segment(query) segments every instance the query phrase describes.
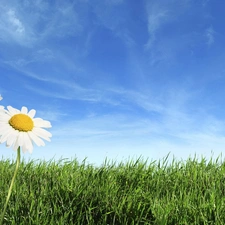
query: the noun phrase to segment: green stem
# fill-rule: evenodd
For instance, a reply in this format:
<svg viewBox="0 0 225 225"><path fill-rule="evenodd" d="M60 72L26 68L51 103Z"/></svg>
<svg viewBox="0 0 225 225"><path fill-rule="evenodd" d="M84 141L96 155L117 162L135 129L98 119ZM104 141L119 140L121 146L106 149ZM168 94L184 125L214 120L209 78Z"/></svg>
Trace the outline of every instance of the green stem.
<svg viewBox="0 0 225 225"><path fill-rule="evenodd" d="M1 217L0 221L0 225L4 224L3 223L5 212L10 198L13 186L18 170L20 162L20 147L18 147L17 152L17 156L16 167L13 177L11 181L10 187L8 191L8 193L4 207Z"/></svg>

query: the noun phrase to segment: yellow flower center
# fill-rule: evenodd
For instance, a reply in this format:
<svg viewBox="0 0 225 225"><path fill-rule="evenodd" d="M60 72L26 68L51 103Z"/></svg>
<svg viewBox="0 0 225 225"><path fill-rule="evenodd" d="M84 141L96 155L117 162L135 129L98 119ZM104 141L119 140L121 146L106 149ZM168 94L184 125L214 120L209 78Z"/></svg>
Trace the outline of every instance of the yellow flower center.
<svg viewBox="0 0 225 225"><path fill-rule="evenodd" d="M17 114L13 116L12 116L10 120L9 119L9 124L15 129L20 131L27 132L32 130L34 126L33 120L27 115L23 114Z"/></svg>

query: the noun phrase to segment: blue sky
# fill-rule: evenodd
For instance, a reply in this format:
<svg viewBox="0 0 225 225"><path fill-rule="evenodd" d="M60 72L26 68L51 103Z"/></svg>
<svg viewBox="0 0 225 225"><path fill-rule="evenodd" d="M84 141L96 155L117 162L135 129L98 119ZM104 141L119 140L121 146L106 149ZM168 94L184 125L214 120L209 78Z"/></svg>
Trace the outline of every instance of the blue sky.
<svg viewBox="0 0 225 225"><path fill-rule="evenodd" d="M51 142L44 147L35 147L32 155L28 154L23 155L27 159L77 158L82 161L86 156L88 161L95 164L101 164L106 158L119 161L142 156L153 160L161 159L169 153L177 159L185 159L190 156L216 157L225 150L225 87L225 55L224 2L215 0L159 0L75 0L53 1L1 0L0 8L0 92L3 97L1 104L5 106L10 105L16 108L26 107L37 109L37 116L50 121L52 125L50 131L53 135ZM15 158L15 152L1 144L0 149L2 157Z"/></svg>

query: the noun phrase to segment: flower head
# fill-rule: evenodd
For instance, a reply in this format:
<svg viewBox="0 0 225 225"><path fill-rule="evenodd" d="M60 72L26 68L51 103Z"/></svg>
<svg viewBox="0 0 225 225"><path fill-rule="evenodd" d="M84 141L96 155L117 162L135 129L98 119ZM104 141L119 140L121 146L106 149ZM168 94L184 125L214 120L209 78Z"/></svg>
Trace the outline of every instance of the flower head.
<svg viewBox="0 0 225 225"><path fill-rule="evenodd" d="M11 147L16 151L20 146L24 153L28 151L32 154L33 146L33 142L38 146L45 146L43 139L50 141L51 133L42 128L50 128L52 124L48 121L44 120L40 118L34 118L36 111L33 109L28 112L28 108L24 107L20 110L14 108L10 106L7 107L8 110L4 110L4 112L0 112L0 143L6 142L6 147Z"/></svg>

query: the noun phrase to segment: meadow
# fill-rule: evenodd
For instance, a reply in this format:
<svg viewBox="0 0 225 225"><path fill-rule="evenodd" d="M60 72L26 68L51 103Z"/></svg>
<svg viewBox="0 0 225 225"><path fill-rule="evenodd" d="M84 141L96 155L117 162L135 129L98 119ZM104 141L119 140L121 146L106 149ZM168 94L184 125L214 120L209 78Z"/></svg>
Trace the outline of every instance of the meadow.
<svg viewBox="0 0 225 225"><path fill-rule="evenodd" d="M26 162L22 161L19 170L10 200L6 212L4 222L5 225L26 225L30 224L35 225L58 225L142 225L148 225L152 224L161 225L192 225L190 224L203 225L209 224L218 225L225 224L225 163L220 159L206 161L203 157L201 160L191 159L184 161L178 161L174 160L168 164L167 158L160 161L154 161L150 162L140 159L117 163L106 161L101 166L97 167L87 163L85 160L81 163L76 160L66 160L54 161ZM15 169L15 162L1 159L0 164L0 208L3 208L9 185Z"/></svg>

